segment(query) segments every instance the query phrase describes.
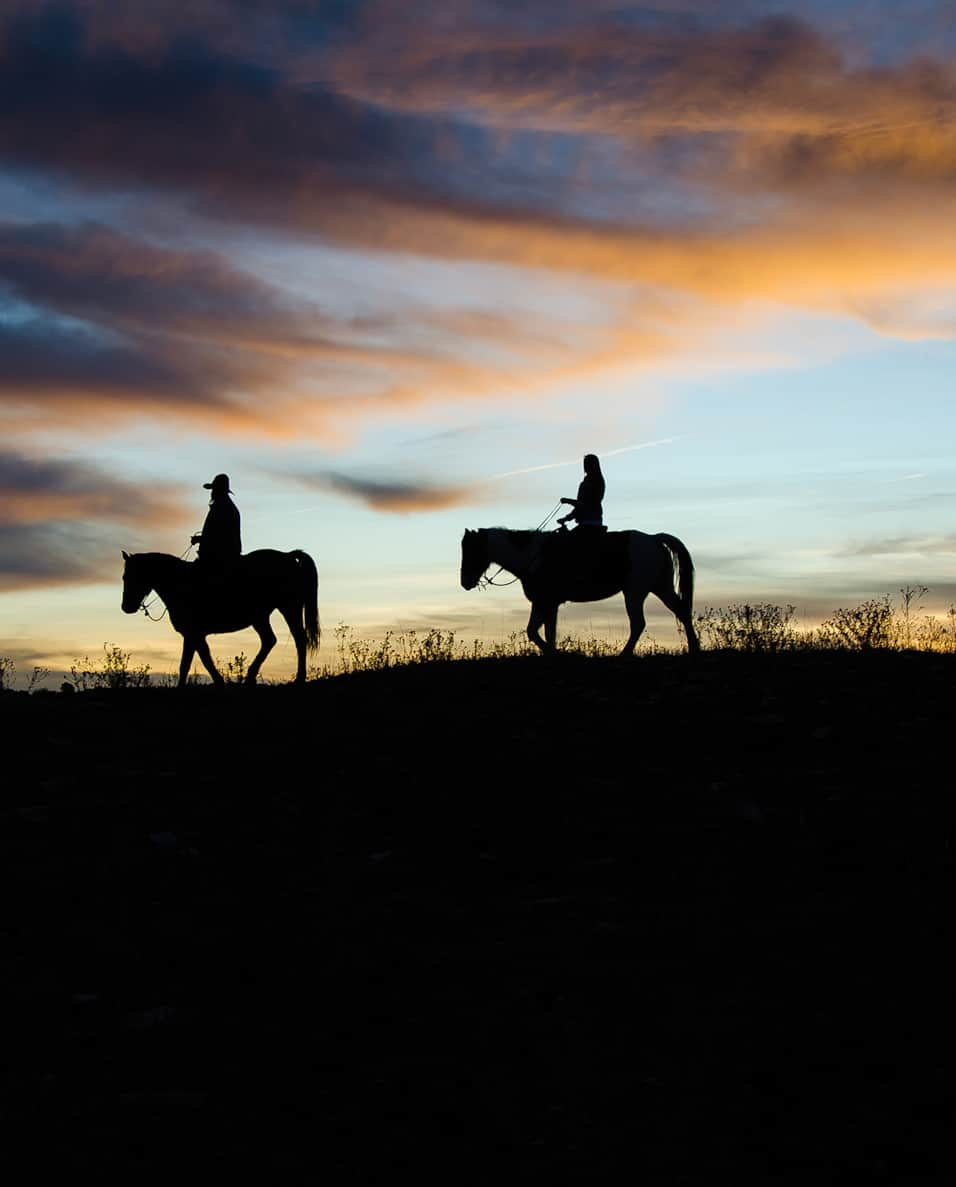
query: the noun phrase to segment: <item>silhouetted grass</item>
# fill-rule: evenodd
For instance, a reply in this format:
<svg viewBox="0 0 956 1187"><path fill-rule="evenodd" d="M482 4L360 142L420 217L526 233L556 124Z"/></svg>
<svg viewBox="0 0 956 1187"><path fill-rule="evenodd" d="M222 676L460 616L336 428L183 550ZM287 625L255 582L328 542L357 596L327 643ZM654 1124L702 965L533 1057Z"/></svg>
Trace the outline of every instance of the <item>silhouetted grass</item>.
<svg viewBox="0 0 956 1187"><path fill-rule="evenodd" d="M360 637L349 624L340 623L334 630L335 656L326 663L313 666L309 672L309 679L323 678L360 671L378 671L398 666L509 658L535 655L539 652L523 632L513 631L503 640L460 640L454 631L441 629L389 631L381 638ZM622 643L612 640L567 635L559 641L560 650L596 657L616 655ZM643 641L641 652L647 654L663 650L651 640Z"/></svg>
<svg viewBox="0 0 956 1187"><path fill-rule="evenodd" d="M797 622L795 605L761 602L706 606L695 614L695 624L703 650L766 654L800 651L842 652L905 651L945 654L956 653L956 605L943 616L923 612L922 605L929 588L921 585L904 585L895 606L887 594L849 607L839 607L816 627L802 628ZM359 672L381 671L398 667L533 656L539 653L520 630L500 640L460 639L454 631L437 628L388 631L381 637L362 636L349 625L341 622L334 630L333 655L308 669L308 679L314 681ZM131 653L107 641L101 660L87 656L71 664L68 682L77 691L176 686L175 674L152 674L149 665L133 665ZM618 654L625 638L566 635L557 642L561 654L608 659ZM242 651L219 665L227 684L242 684L250 659ZM663 645L646 633L637 647L637 657L682 654L685 644ZM15 688L17 664L9 657L0 656L0 691ZM27 692L37 691L50 674L47 668L35 666L25 683ZM189 684L205 684L209 679L202 672L190 676ZM265 677L260 684L285 683Z"/></svg>
<svg viewBox="0 0 956 1187"><path fill-rule="evenodd" d="M770 603L745 603L705 609L694 617L704 647L752 652L774 652L792 650L845 650L852 651L897 650L949 653L956 651L956 608L952 605L944 618L923 612L922 602L929 589L923 585L901 587L899 603L894 607L888 595L866 600L853 607L837 609L816 628L800 629L795 620L795 607L791 604L783 606Z"/></svg>
<svg viewBox="0 0 956 1187"><path fill-rule="evenodd" d="M130 666L131 652L125 652L117 645L107 642L103 644L104 656L102 660L94 661L89 656L75 660L70 670L71 681L76 691L89 691L95 689L122 689L147 687L150 683L150 665Z"/></svg>
<svg viewBox="0 0 956 1187"><path fill-rule="evenodd" d="M910 650L939 653L956 653L956 607L951 607L944 619L921 611L922 600L929 591L925 586L905 586L900 589L900 603L894 607L887 596L867 600L851 608L838 608L816 628L800 628L793 604L734 603L718 607L706 606L695 615L695 624L705 650L746 652ZM439 630L387 632L383 638L360 637L350 626L341 622L335 630L335 655L331 660L310 669L309 679L323 678L359 671L378 671L401 665L483 659L499 659L539 654L523 632L513 631L503 640L458 640L454 631ZM623 643L621 639L566 635L557 643L560 652L596 658L616 657ZM668 647L645 635L637 647L638 656L678 654L684 650L683 643Z"/></svg>

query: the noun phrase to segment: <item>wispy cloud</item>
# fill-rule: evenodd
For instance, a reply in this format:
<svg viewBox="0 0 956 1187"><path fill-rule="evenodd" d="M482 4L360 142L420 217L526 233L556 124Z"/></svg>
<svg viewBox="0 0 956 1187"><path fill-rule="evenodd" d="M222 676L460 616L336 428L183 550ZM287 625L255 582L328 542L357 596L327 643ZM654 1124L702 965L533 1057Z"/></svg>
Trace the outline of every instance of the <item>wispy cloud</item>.
<svg viewBox="0 0 956 1187"><path fill-rule="evenodd" d="M443 485L397 478L373 478L331 470L313 472L301 472L293 476L300 484L312 489L335 493L361 503L374 510L391 513L429 512L461 505L475 498L475 488L470 486Z"/></svg>
<svg viewBox="0 0 956 1187"><path fill-rule="evenodd" d="M920 535L901 536L867 540L834 554L845 557L878 557L898 555L929 557L950 556L956 553L956 534L952 535Z"/></svg>

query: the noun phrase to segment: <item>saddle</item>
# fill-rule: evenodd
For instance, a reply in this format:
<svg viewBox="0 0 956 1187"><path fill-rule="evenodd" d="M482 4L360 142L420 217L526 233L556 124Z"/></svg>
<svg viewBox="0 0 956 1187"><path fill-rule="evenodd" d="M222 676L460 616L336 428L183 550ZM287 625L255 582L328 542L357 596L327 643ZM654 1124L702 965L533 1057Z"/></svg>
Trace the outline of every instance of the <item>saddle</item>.
<svg viewBox="0 0 956 1187"><path fill-rule="evenodd" d="M205 598L217 598L228 589L235 586L236 582L242 575L242 557L224 562L198 559L192 563L194 587L199 596Z"/></svg>
<svg viewBox="0 0 956 1187"><path fill-rule="evenodd" d="M611 533L604 525L580 527L570 530L563 527L552 533L546 544L541 572L546 580L584 579L602 583L615 578L625 561L626 533L621 532Z"/></svg>

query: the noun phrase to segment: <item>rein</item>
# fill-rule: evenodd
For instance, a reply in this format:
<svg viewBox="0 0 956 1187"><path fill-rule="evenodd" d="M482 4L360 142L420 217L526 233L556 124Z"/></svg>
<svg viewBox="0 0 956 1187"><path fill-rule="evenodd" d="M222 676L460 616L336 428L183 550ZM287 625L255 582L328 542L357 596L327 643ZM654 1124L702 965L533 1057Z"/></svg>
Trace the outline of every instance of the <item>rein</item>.
<svg viewBox="0 0 956 1187"><path fill-rule="evenodd" d="M168 607L164 605L163 613L156 617L152 616L149 612L149 607L154 604L157 600L161 600L157 596L150 601L149 603L143 602L140 607L146 617L155 622L161 621L164 616L168 613Z"/></svg>
<svg viewBox="0 0 956 1187"><path fill-rule="evenodd" d="M478 588L483 589L489 586L500 587L506 587L517 582L520 578L516 576L510 580L503 582L497 582L493 579L505 570L501 565L491 577L482 576L479 580ZM560 500L534 531L542 531L547 524L556 514L562 505Z"/></svg>
<svg viewBox="0 0 956 1187"><path fill-rule="evenodd" d="M506 587L518 581L519 577L513 577L510 581L498 582L493 579L504 570L500 567L492 577L482 576L479 580L477 588L484 589L489 586L500 587Z"/></svg>
<svg viewBox="0 0 956 1187"><path fill-rule="evenodd" d="M141 608L144 614L150 621L157 622L162 620L168 612L168 606L164 604L163 611L159 616L155 617L149 613L149 607L153 605L157 601L161 600L158 594L148 602L144 600L141 604ZM183 560L187 558L193 547L192 542L178 559Z"/></svg>

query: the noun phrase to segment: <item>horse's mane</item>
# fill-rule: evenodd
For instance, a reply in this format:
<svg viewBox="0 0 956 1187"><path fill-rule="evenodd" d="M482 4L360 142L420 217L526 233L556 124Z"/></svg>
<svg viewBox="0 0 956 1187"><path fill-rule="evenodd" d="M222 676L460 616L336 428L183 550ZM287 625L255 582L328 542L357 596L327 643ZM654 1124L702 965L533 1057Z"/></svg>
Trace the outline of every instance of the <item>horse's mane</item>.
<svg viewBox="0 0 956 1187"><path fill-rule="evenodd" d="M513 540L520 546L526 546L533 539L538 538L546 534L539 529L514 529L495 525L495 526L485 530L492 531L497 531L503 533Z"/></svg>
<svg viewBox="0 0 956 1187"><path fill-rule="evenodd" d="M158 564L168 568L184 566L190 566L191 563L177 556L163 552L145 552L130 555L131 560L141 560L150 563L154 565Z"/></svg>

